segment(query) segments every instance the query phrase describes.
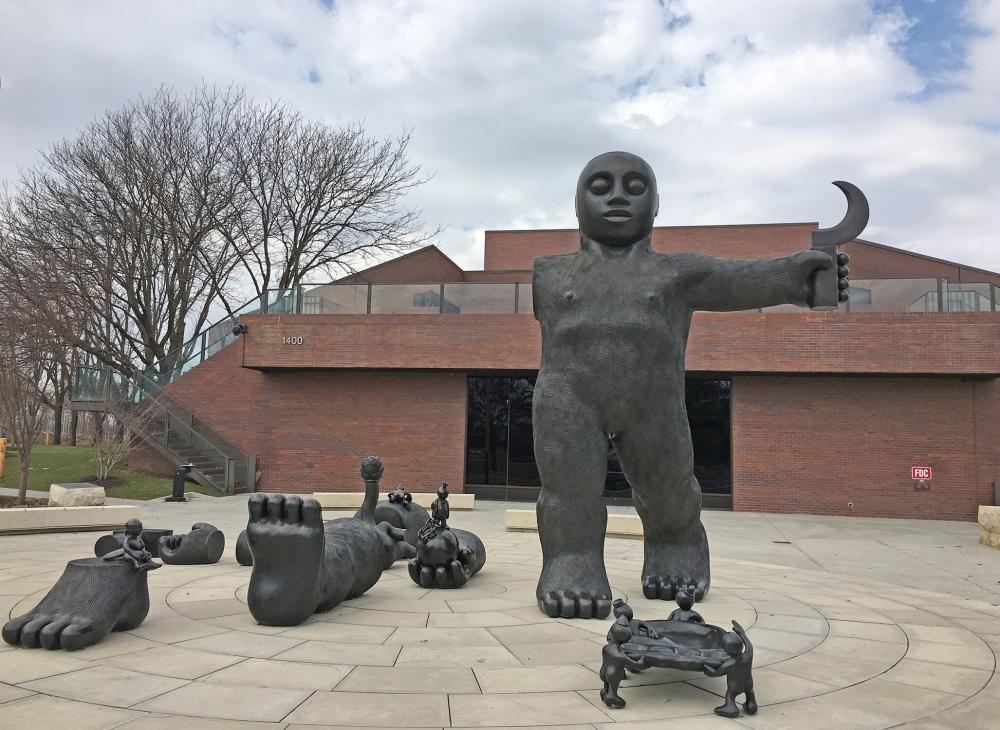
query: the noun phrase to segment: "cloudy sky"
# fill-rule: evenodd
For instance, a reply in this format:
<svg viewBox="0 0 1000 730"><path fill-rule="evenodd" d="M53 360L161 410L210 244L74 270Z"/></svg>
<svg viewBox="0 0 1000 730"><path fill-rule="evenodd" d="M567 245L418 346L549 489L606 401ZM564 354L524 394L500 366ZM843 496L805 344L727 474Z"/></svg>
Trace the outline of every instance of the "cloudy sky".
<svg viewBox="0 0 1000 730"><path fill-rule="evenodd" d="M752 223L815 220L831 226L843 213L843 197L828 182L848 178L867 192L873 212L865 238L1000 271L1000 0L603 0L599 2L516 0L285 0L214 2L75 2L0 0L0 178L12 178L47 144L79 129L102 111L166 84L184 89L207 82L243 84L257 98L285 98L308 115L338 124L362 119L373 134L390 135L413 128L412 157L435 177L413 197L429 226L445 226L439 244L465 268L481 268L483 229L573 227L573 189L579 169L593 155L612 149L632 150L648 159L658 175L661 197L659 225Z"/></svg>

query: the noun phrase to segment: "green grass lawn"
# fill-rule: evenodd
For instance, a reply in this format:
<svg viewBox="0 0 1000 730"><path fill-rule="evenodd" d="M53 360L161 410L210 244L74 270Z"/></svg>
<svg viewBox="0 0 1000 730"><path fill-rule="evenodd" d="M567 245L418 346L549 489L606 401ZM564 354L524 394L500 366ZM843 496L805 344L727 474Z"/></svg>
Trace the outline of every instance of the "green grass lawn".
<svg viewBox="0 0 1000 730"><path fill-rule="evenodd" d="M95 475L97 470L94 458L94 449L89 446L37 446L33 448L28 489L48 492L51 483L80 482ZM105 488L108 497L145 500L169 495L172 490L172 479L154 476L130 470L125 464L113 469L111 476L121 479L121 484ZM8 449L4 475L0 480L0 487L17 489L20 477L20 461L16 453ZM216 494L212 491L189 482L186 486L187 491Z"/></svg>

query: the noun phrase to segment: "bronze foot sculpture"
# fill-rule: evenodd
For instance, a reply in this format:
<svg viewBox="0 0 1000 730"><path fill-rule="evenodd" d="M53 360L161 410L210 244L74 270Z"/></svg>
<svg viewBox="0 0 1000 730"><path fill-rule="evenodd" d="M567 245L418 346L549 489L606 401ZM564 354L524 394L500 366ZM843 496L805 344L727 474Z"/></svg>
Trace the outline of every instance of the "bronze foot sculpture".
<svg viewBox="0 0 1000 730"><path fill-rule="evenodd" d="M248 593L248 604L253 617L262 625L290 626L299 624L314 613L329 610L345 599L357 597L371 588L378 580L382 572L397 559L404 532L386 523L376 525L372 517L378 496L378 481L382 472L382 463L375 457L367 457L361 466L366 488L362 517L339 519L324 523L320 504L315 500L277 494L253 494L248 501L249 517L247 536L254 563Z"/></svg>
<svg viewBox="0 0 1000 730"><path fill-rule="evenodd" d="M176 535L162 536L159 541L159 554L164 564L213 564L218 562L225 548L225 536L219 529L209 523L194 523L189 533Z"/></svg>
<svg viewBox="0 0 1000 730"><path fill-rule="evenodd" d="M2 629L2 638L9 644L32 648L75 650L95 644L113 631L129 630L141 625L149 610L147 571L162 567L153 561L140 536L142 527L138 520L129 520L127 534L123 547L103 557L70 560L63 574L38 605L26 614L7 622Z"/></svg>

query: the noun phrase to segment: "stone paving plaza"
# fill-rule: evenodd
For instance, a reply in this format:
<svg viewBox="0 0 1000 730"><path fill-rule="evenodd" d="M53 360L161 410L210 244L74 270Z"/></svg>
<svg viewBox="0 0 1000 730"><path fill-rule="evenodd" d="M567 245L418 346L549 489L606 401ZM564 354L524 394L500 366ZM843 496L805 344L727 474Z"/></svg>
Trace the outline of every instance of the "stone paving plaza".
<svg viewBox="0 0 1000 730"><path fill-rule="evenodd" d="M250 570L234 562L234 540L246 522L245 496L177 504L141 503L144 525L186 531L194 521L210 521L226 531L228 547L219 565L167 566L150 574L151 612L143 625L84 650L70 653L0 646L0 728L210 728L426 727L725 728L991 728L1000 727L1000 552L978 545L976 524L710 512L704 515L713 549L713 590L699 609L707 621L728 627L734 617L746 627L755 646L755 681L760 712L731 721L713 715L724 681L693 673L653 668L622 683L626 709L609 710L600 702L597 671L609 621L549 620L537 610L533 593L541 557L536 534L504 532L502 503L479 502L476 512L452 512L452 524L478 532L489 550L485 569L460 591L424 590L410 582L404 562L397 563L369 593L293 628L256 626L245 605ZM99 532L0 537L0 614L24 614L46 593L69 558L89 556ZM643 547L639 540L608 539L607 561L615 596L626 596L639 618L664 618L674 605L645 600L638 589Z"/></svg>

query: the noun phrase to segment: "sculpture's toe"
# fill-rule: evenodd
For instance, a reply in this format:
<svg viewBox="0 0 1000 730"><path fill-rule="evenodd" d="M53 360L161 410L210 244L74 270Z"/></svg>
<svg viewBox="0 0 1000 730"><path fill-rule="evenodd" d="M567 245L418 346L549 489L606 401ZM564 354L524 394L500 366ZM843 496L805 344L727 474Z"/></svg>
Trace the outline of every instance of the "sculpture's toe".
<svg viewBox="0 0 1000 730"><path fill-rule="evenodd" d="M5 642L12 645L19 645L21 642L21 632L23 627L35 618L35 612L29 612L28 614L12 619L5 624L2 630L2 637Z"/></svg>
<svg viewBox="0 0 1000 730"><path fill-rule="evenodd" d="M428 565L421 565L419 580L421 586L425 588L434 588L434 572Z"/></svg>
<svg viewBox="0 0 1000 730"><path fill-rule="evenodd" d="M94 643L92 635L92 622L86 619L78 619L74 621L61 632L60 641L62 648L69 651L79 649Z"/></svg>
<svg viewBox="0 0 1000 730"><path fill-rule="evenodd" d="M256 493L249 496L248 503L249 518L251 522L261 521L265 518L267 501L267 494L263 493Z"/></svg>
<svg viewBox="0 0 1000 730"><path fill-rule="evenodd" d="M61 648L61 643L60 639L62 631L71 624L71 619L67 618L59 618L46 625L39 633L39 642L42 647L49 650L53 650Z"/></svg>
<svg viewBox="0 0 1000 730"><path fill-rule="evenodd" d="M23 647L30 648L37 648L41 646L39 638L39 634L44 627L53 621L50 616L44 615L35 615L30 621L25 624L21 630L20 642Z"/></svg>
<svg viewBox="0 0 1000 730"><path fill-rule="evenodd" d="M565 591L561 593L551 592L539 599L539 606L546 615L553 618L605 618L611 613L611 597L601 594L595 595L585 591L578 592L572 591Z"/></svg>
<svg viewBox="0 0 1000 730"><path fill-rule="evenodd" d="M560 606L559 597L557 593L553 591L538 599L539 608L550 618L558 618L560 614Z"/></svg>

